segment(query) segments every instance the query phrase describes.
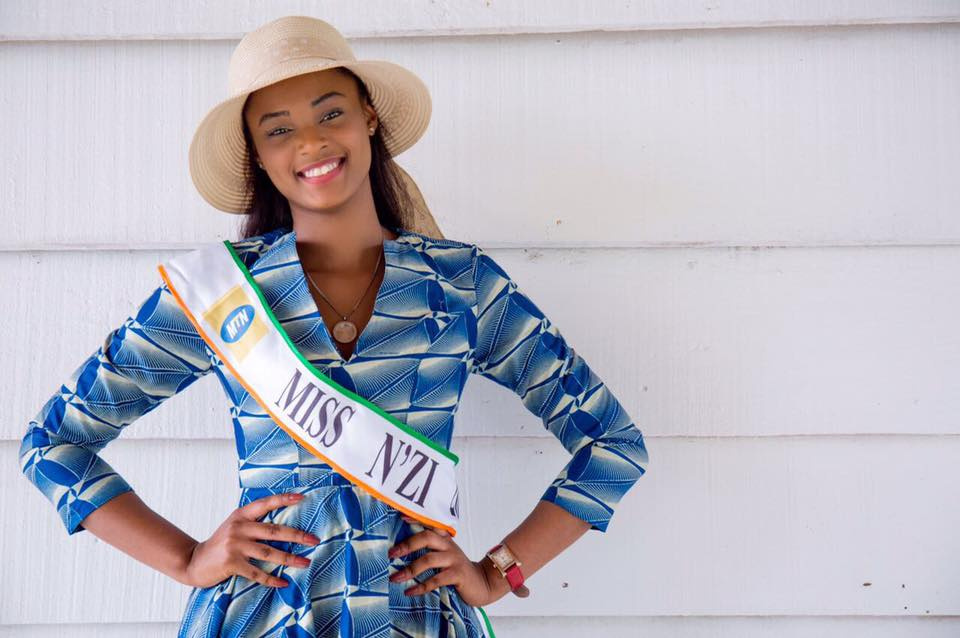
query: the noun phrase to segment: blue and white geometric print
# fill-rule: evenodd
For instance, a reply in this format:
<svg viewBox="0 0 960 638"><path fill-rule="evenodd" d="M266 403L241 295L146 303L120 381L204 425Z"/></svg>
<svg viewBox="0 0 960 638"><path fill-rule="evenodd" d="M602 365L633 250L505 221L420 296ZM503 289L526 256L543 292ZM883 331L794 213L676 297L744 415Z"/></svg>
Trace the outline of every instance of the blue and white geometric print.
<svg viewBox="0 0 960 638"><path fill-rule="evenodd" d="M291 526L314 534L324 541L317 545L260 541L310 559L309 567L287 567L251 559L256 566L288 581L286 588L266 587L238 575L190 593L179 630L180 638L293 636L308 637L478 637L491 635L483 610L465 604L454 587L445 586L416 598L403 593L412 583L391 583L388 577L428 551L427 547L403 557L387 558L390 546L423 528L406 523L396 510L357 488L299 445L271 420L201 339L163 283L72 374L30 422L19 450L22 472L54 506L68 535L82 532L81 520L112 498L133 488L97 454L126 427L212 371L225 391L234 425L241 492L238 507L270 494L295 491L307 496L302 502L272 510L260 520ZM283 228L232 244L302 356L341 385L372 402L448 450L460 397L471 372L510 389L572 455L541 496L604 532L623 494L645 473L648 457L642 434L608 388L501 266L477 245L402 231L395 240L384 240L385 274L370 318L347 361L336 348L305 281L292 228ZM432 568L418 577L422 582L436 573Z"/></svg>

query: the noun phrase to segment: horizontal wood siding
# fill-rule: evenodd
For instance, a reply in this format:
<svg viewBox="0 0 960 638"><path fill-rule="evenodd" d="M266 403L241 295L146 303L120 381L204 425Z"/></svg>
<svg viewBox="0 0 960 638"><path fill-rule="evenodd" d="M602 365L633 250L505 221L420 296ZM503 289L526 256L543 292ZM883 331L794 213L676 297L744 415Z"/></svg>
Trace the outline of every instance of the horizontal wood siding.
<svg viewBox="0 0 960 638"><path fill-rule="evenodd" d="M0 112L3 116L0 260L0 342L6 419L0 420L0 491L4 496L0 548L8 567L0 599L0 636L165 636L174 634L190 590L85 533L68 538L54 509L19 473L16 450L30 419L73 370L160 284L156 264L202 243L236 237L239 218L212 210L193 189L185 158L194 127L225 93L228 58L242 33L283 14L309 14L329 20L347 36L359 58L389 59L415 70L431 89L434 116L424 137L398 160L415 177L446 237L480 243L499 261L611 388L646 436L650 472L621 501L606 534L590 533L530 579L531 598L507 597L488 607L499 636L711 636L952 636L960 632L959 552L960 362L960 214L960 4L953 2L582 2L571 0L343 3L321 15L315 2L56 2L0 2ZM205 538L236 505L239 494L232 429L223 393L213 374L137 422L102 453L150 506L197 538ZM454 449L462 457L466 523L461 544L475 557L519 523L569 456L507 389L471 378L459 413Z"/></svg>

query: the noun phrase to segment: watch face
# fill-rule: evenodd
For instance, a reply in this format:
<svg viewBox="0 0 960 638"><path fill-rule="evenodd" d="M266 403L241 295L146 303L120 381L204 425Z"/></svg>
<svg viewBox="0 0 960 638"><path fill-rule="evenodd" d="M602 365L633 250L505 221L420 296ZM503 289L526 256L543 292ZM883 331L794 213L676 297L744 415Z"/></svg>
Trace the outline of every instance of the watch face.
<svg viewBox="0 0 960 638"><path fill-rule="evenodd" d="M506 570L515 560L514 556L505 545L501 545L490 553L491 560L502 570Z"/></svg>

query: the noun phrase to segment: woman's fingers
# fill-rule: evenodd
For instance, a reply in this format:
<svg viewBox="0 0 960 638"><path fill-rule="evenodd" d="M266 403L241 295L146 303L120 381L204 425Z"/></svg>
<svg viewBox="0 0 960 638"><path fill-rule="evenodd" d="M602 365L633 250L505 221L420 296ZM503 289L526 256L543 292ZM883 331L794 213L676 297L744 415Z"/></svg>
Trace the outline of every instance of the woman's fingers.
<svg viewBox="0 0 960 638"><path fill-rule="evenodd" d="M442 571L425 581L409 588L404 591L405 595L412 596L416 596L421 595L445 585L451 585L456 584L457 575L449 568Z"/></svg>
<svg viewBox="0 0 960 638"><path fill-rule="evenodd" d="M297 567L306 567L310 565L310 560L292 553L282 551L265 544L251 541L242 545L241 550L248 557L276 564Z"/></svg>
<svg viewBox="0 0 960 638"><path fill-rule="evenodd" d="M407 522L411 524L416 524L428 529L432 530L439 534L443 536L447 536L451 535L445 529L437 527L432 526L419 520L404 514L401 514L402 518Z"/></svg>
<svg viewBox="0 0 960 638"><path fill-rule="evenodd" d="M236 573L254 582L257 582L266 586L277 587L287 587L288 581L274 576L260 569L248 562L242 565L237 567L235 573Z"/></svg>
<svg viewBox="0 0 960 638"><path fill-rule="evenodd" d="M261 498L234 510L207 540L197 543L192 550L185 571L187 582L196 587L208 587L235 575L272 587L284 587L289 584L283 579L272 575L251 562L252 559L288 566L305 567L311 564L308 560L291 552L283 551L264 541L291 542L310 546L320 544L322 540L303 530L261 520L274 509L302 502L303 495L291 493L280 493Z"/></svg>
<svg viewBox="0 0 960 638"><path fill-rule="evenodd" d="M427 552L389 577L392 582L400 583L416 578L429 569L436 569L437 573L422 583L416 583L404 591L404 595L417 596L447 585L460 586L463 581L465 572L464 565L469 561L457 544L446 530L425 525L421 522L406 515L401 515L406 522L423 526L423 531L418 532L395 544L387 553L390 558L404 556L423 548L435 550Z"/></svg>
<svg viewBox="0 0 960 638"><path fill-rule="evenodd" d="M391 558L408 554L413 552L423 547L427 547L438 550L445 550L450 548L454 543L449 535L442 535L431 529L425 529L424 531L416 533L397 543L390 549L388 554Z"/></svg>
<svg viewBox="0 0 960 638"><path fill-rule="evenodd" d="M239 550L244 556L271 563L295 567L305 567L310 565L310 561L303 557L277 549L256 540L284 541L307 545L316 545L323 541L319 538L303 530L292 527L260 520L270 512L281 507L294 505L305 499L301 493L280 493L258 499L235 511L241 521L237 526L242 537L250 540L238 544ZM276 577L246 561L237 568L237 573L251 580L267 586L276 587L284 587L289 584L286 580Z"/></svg>
<svg viewBox="0 0 960 638"><path fill-rule="evenodd" d="M280 493L257 499L235 511L237 515L246 520L256 521L271 511L280 507L293 505L302 501L305 497L301 494L295 493Z"/></svg>
<svg viewBox="0 0 960 638"><path fill-rule="evenodd" d="M319 538L303 530L275 523L270 523L257 521L243 522L241 528L244 534L257 539L277 541L287 541L305 545L316 545L323 541Z"/></svg>
<svg viewBox="0 0 960 638"><path fill-rule="evenodd" d="M404 568L391 575L389 579L394 582L402 582L416 577L428 569L433 568L437 569L447 567L452 564L452 557L449 552L433 551L426 554L412 562Z"/></svg>

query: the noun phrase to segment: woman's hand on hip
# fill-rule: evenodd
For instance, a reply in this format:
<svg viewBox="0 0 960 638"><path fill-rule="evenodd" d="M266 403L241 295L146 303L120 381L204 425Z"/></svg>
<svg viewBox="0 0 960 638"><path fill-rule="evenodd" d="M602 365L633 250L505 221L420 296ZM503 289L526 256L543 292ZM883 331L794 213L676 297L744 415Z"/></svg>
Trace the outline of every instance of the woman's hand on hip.
<svg viewBox="0 0 960 638"><path fill-rule="evenodd" d="M234 510L209 539L198 543L193 549L186 570L186 582L195 587L205 588L219 583L231 576L238 575L271 587L285 587L288 583L283 579L274 576L251 563L250 558L276 564L303 568L310 564L309 560L301 556L279 550L258 540L286 541L311 546L320 543L320 539L302 530L273 523L262 522L258 520L274 509L303 502L303 494L283 493L261 498Z"/></svg>
<svg viewBox="0 0 960 638"><path fill-rule="evenodd" d="M388 554L390 558L401 557L425 547L432 549L389 577L392 582L405 582L415 578L428 569L433 568L439 572L426 580L410 587L403 592L409 596L419 596L445 585L455 586L462 600L472 606L483 606L500 598L502 593L495 591L488 579L487 572L480 563L469 559L449 534L443 529L424 526L422 522L407 516L402 516L407 522L425 527L425 529L410 536L392 547Z"/></svg>

